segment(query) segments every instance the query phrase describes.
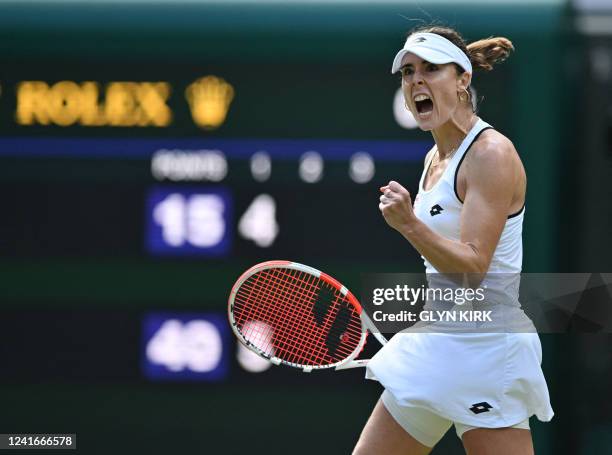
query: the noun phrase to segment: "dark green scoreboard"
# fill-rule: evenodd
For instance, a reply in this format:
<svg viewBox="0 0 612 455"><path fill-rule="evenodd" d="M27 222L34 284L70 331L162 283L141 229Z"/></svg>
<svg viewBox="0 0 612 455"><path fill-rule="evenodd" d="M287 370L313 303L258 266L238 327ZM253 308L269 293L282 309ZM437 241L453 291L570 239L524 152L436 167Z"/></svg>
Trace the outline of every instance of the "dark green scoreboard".
<svg viewBox="0 0 612 455"><path fill-rule="evenodd" d="M228 290L242 271L254 263L270 259L290 259L323 269L359 293L361 272L421 271L421 258L400 235L387 227L378 210L378 187L391 179L399 180L415 195L425 153L432 144L430 135L409 127L398 97L399 77L390 74L391 61L410 24L401 15L422 15L413 6L204 5L6 5L0 6L0 271L2 381L10 396L11 417L0 420L4 431L77 431L89 453L107 453L115 444L97 438L96 427L115 433L130 451L172 446L171 438L180 438L182 450L238 453L224 445L232 438L256 453L280 453L267 435L268 422L277 412L297 420L285 427L284 448L297 430L324 416L303 409L338 404L328 412L338 428L320 429L335 454L349 450L379 392L375 383L364 383L361 372L304 375L281 368L262 371L240 351L224 322ZM548 184L556 175L549 162L562 138L551 134L561 123L550 102L558 95L555 54L559 10L535 6L527 9L453 7L430 12L453 23L471 39L499 33L514 40L518 53L491 74L474 78L481 117L512 138L525 163L530 181L525 238L527 268L545 272L552 262L554 198ZM256 413L258 423L238 437L231 432L239 414ZM141 434L166 432L168 436L142 443ZM273 390L279 390L279 399L265 398ZM259 397L252 394L253 385L262 387Z"/></svg>

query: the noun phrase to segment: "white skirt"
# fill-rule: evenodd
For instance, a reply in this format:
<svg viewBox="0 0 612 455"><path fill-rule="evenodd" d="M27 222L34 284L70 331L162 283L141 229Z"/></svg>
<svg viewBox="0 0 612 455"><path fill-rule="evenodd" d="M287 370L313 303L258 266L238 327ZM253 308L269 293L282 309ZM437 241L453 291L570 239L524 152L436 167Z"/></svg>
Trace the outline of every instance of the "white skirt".
<svg viewBox="0 0 612 455"><path fill-rule="evenodd" d="M370 360L366 372L366 378L378 380L394 397L400 405L422 407L452 421L481 428L500 428L515 425L535 414L542 421L550 421L554 414L550 404L548 389L541 367L542 350L537 333L398 333Z"/></svg>

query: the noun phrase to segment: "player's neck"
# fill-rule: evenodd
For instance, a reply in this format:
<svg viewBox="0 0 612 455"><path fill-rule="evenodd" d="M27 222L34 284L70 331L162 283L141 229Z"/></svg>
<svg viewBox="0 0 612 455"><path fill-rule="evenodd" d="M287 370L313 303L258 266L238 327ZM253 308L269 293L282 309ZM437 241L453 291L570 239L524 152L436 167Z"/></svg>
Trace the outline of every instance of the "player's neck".
<svg viewBox="0 0 612 455"><path fill-rule="evenodd" d="M449 121L432 131L433 136L441 159L451 156L457 149L461 143L475 124L478 118L472 111L465 110L457 115L450 118Z"/></svg>

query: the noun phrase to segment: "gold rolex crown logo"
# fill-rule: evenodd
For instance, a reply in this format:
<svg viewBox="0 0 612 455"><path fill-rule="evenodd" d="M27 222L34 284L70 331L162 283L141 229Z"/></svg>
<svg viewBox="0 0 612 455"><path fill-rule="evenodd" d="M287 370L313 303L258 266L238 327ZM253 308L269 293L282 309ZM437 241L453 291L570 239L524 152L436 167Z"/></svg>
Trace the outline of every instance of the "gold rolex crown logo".
<svg viewBox="0 0 612 455"><path fill-rule="evenodd" d="M206 76L198 79L188 86L185 91L185 95L189 104L193 120L199 126L205 129L214 129L219 127L225 120L231 102L234 96L234 89L230 84L221 78L213 76Z"/></svg>

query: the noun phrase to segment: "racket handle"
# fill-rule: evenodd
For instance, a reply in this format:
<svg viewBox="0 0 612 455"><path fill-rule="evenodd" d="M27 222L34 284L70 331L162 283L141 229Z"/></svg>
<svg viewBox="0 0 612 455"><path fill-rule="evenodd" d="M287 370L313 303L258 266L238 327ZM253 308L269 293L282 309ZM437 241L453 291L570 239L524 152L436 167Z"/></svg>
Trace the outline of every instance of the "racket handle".
<svg viewBox="0 0 612 455"><path fill-rule="evenodd" d="M384 346L388 341L380 332L376 331L371 331L372 335L377 339L382 346Z"/></svg>
<svg viewBox="0 0 612 455"><path fill-rule="evenodd" d="M361 367L366 367L370 359L361 359L357 360L353 360L343 364L336 367L335 370L340 370L356 368Z"/></svg>
<svg viewBox="0 0 612 455"><path fill-rule="evenodd" d="M383 347L388 341L378 330L371 320L363 310L360 316L362 320L364 325L368 330L379 342Z"/></svg>

